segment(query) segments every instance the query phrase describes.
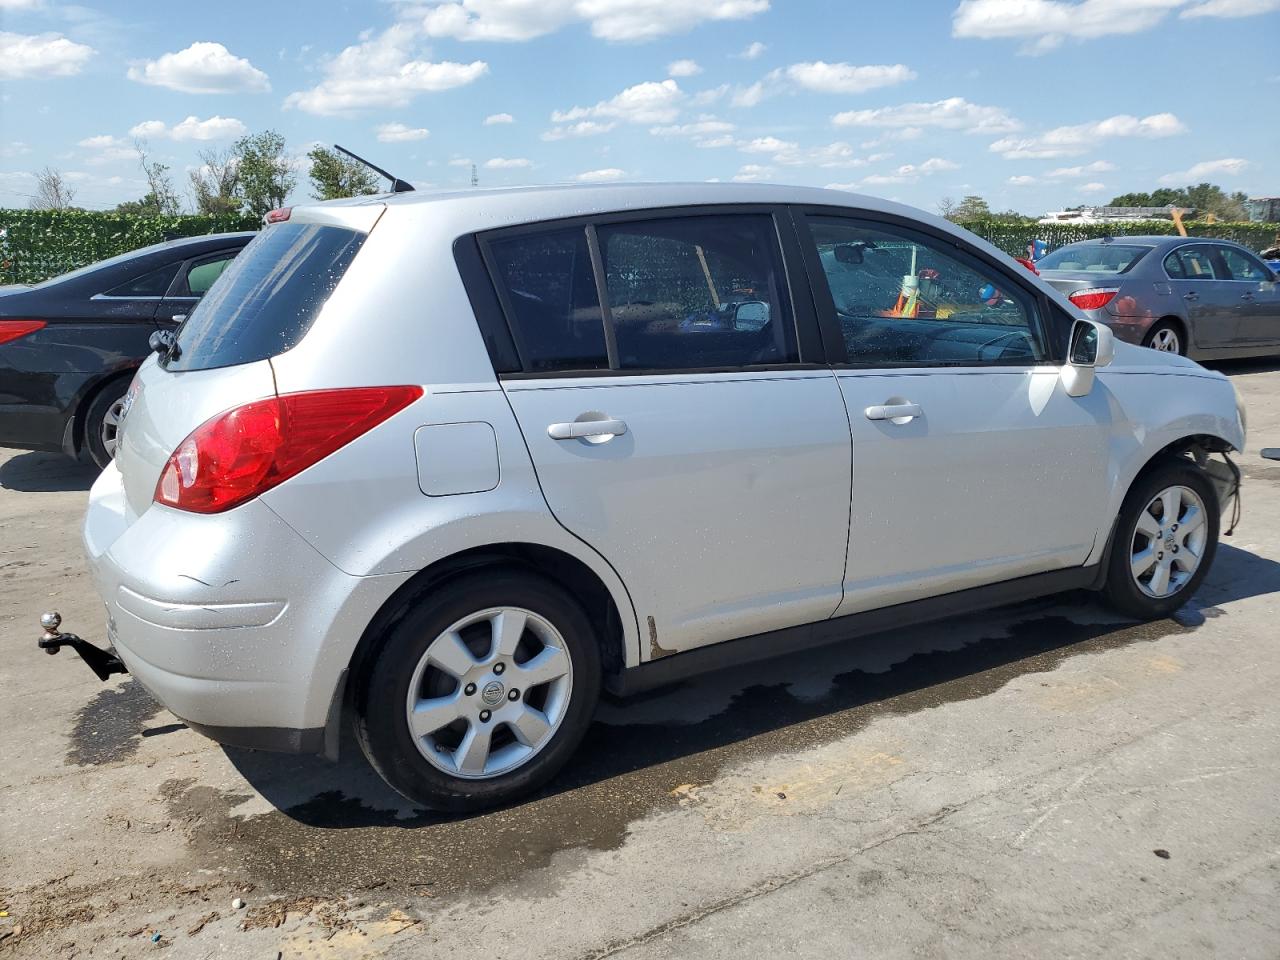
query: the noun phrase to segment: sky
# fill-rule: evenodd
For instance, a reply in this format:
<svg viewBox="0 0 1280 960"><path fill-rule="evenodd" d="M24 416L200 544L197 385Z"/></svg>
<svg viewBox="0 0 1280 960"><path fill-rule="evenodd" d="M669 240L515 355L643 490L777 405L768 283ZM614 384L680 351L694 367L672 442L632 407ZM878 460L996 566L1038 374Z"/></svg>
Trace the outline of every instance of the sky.
<svg viewBox="0 0 1280 960"><path fill-rule="evenodd" d="M1207 180L1254 196L1280 193L1280 0L389 0L358 3L224 0L204 2L0 0L0 206L25 207L44 166L62 171L82 206L98 210L145 194L133 143L141 138L183 191L202 151L227 148L239 135L271 128L283 134L299 170L295 201L309 196L304 155L315 143L340 143L423 189L468 185L474 163L483 186L575 181L747 180L835 187L896 199L933 211L941 198L980 194L995 208L1037 214L1135 191Z"/></svg>

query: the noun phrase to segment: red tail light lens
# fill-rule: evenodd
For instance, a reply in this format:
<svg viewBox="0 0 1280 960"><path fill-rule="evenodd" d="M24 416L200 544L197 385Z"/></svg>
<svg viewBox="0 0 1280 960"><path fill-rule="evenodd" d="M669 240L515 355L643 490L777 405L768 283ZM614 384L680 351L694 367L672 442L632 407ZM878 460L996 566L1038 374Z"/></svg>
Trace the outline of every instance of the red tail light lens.
<svg viewBox="0 0 1280 960"><path fill-rule="evenodd" d="M1118 288L1092 288L1073 292L1069 296L1070 301L1082 310L1097 310L1107 305L1118 294Z"/></svg>
<svg viewBox="0 0 1280 960"><path fill-rule="evenodd" d="M397 413L424 394L420 386L393 386L301 392L263 399L220 413L197 428L174 451L160 476L154 495L155 502L196 513L220 513L254 498L309 467Z"/></svg>
<svg viewBox="0 0 1280 960"><path fill-rule="evenodd" d="M42 320L28 320L24 319L18 320L0 319L0 344L4 344L46 327L46 322Z"/></svg>

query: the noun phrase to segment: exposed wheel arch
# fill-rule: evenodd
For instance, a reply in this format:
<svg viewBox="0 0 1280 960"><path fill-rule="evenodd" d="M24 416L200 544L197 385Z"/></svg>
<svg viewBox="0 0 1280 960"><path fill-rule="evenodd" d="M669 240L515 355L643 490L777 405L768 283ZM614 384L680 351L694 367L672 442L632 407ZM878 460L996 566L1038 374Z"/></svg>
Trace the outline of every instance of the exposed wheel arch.
<svg viewBox="0 0 1280 960"><path fill-rule="evenodd" d="M604 582L582 561L559 549L531 543L502 543L473 548L439 560L417 573L392 594L371 620L358 642L349 664L347 677L354 678L361 675L385 630L405 615L417 600L427 592L445 586L450 580L485 568L518 570L535 573L558 583L577 599L585 611L600 644L602 664L606 675L621 672L625 665L624 632L618 607Z"/></svg>
<svg viewBox="0 0 1280 960"><path fill-rule="evenodd" d="M130 367L103 376L92 384L84 393L76 405L73 414L71 439L74 449L71 453L76 456L84 454L86 447L85 423L88 410L95 400L105 391L123 382L127 383L137 372L137 367Z"/></svg>
<svg viewBox="0 0 1280 960"><path fill-rule="evenodd" d="M1170 326L1176 331L1184 346L1184 356L1195 346L1190 335L1190 327L1187 321L1177 315L1171 314L1159 318L1149 329L1142 342L1145 346L1150 337L1151 332L1162 326Z"/></svg>

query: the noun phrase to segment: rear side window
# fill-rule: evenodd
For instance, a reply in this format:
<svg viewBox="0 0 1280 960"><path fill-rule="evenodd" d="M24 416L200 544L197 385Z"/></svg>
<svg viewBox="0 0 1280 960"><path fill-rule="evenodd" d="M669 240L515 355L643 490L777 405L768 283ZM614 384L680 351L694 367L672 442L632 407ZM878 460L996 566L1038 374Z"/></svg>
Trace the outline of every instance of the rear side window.
<svg viewBox="0 0 1280 960"><path fill-rule="evenodd" d="M682 218L601 226L598 232L620 369L648 370L740 367L797 362L798 356L794 327L787 314L783 278L772 218L766 215L730 215Z"/></svg>
<svg viewBox="0 0 1280 960"><path fill-rule="evenodd" d="M1237 249L1228 247L1218 248L1233 280L1242 281L1259 282L1269 280L1270 276L1269 272L1259 260Z"/></svg>
<svg viewBox="0 0 1280 960"><path fill-rule="evenodd" d="M204 295L227 267L235 255L231 254L198 263L189 268L187 275L187 288L191 296L200 297Z"/></svg>
<svg viewBox="0 0 1280 960"><path fill-rule="evenodd" d="M1181 269L1180 278L1191 280L1228 279L1215 266L1211 248L1207 246L1182 247L1175 252Z"/></svg>
<svg viewBox="0 0 1280 960"><path fill-rule="evenodd" d="M130 298L153 297L164 297L181 264L175 262L151 271L104 292L104 296Z"/></svg>
<svg viewBox="0 0 1280 960"><path fill-rule="evenodd" d="M248 363L275 356L294 347L304 336L362 245L365 234L335 226L303 223L282 223L265 228L226 268L215 287L197 305L177 333L178 353L167 362L169 370L205 369Z"/></svg>
<svg viewBox="0 0 1280 960"><path fill-rule="evenodd" d="M490 254L525 371L533 372L607 369L608 363L604 329L585 232L581 227L497 240L490 245Z"/></svg>

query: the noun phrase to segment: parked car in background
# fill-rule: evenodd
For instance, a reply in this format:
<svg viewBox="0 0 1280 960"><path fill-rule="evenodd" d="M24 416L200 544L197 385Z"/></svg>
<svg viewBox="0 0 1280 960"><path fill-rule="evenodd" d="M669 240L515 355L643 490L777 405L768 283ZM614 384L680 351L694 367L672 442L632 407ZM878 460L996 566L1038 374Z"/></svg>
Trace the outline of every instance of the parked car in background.
<svg viewBox="0 0 1280 960"><path fill-rule="evenodd" d="M1273 270L1247 248L1227 241L1165 236L1129 236L1076 242L1049 253L1036 264L1042 276L1090 318L1108 324L1123 341L1201 359L1219 359L1280 354L1280 286Z"/></svg>
<svg viewBox="0 0 1280 960"><path fill-rule="evenodd" d="M119 665L194 729L231 745L307 752L335 749L344 714L377 771L408 798L444 810L473 810L529 794L564 765L589 726L601 687L629 693L744 660L797 655L817 644L1065 589L1093 588L1131 617L1164 617L1189 599L1210 567L1233 475L1216 455L1244 447L1243 410L1229 380L1186 359L1117 343L1108 327L1079 317L1058 293L989 244L941 219L898 204L836 191L743 184L657 184L408 194L300 206L261 232L177 333L174 348L148 358L133 383L117 456L92 487L83 536ZM732 305L735 322L685 323Z"/></svg>
<svg viewBox="0 0 1280 960"><path fill-rule="evenodd" d="M31 286L0 287L0 446L64 452L104 467L114 455L121 403L133 373L149 352L148 340L155 331L175 328L254 234L226 233L169 241L133 251Z"/></svg>

